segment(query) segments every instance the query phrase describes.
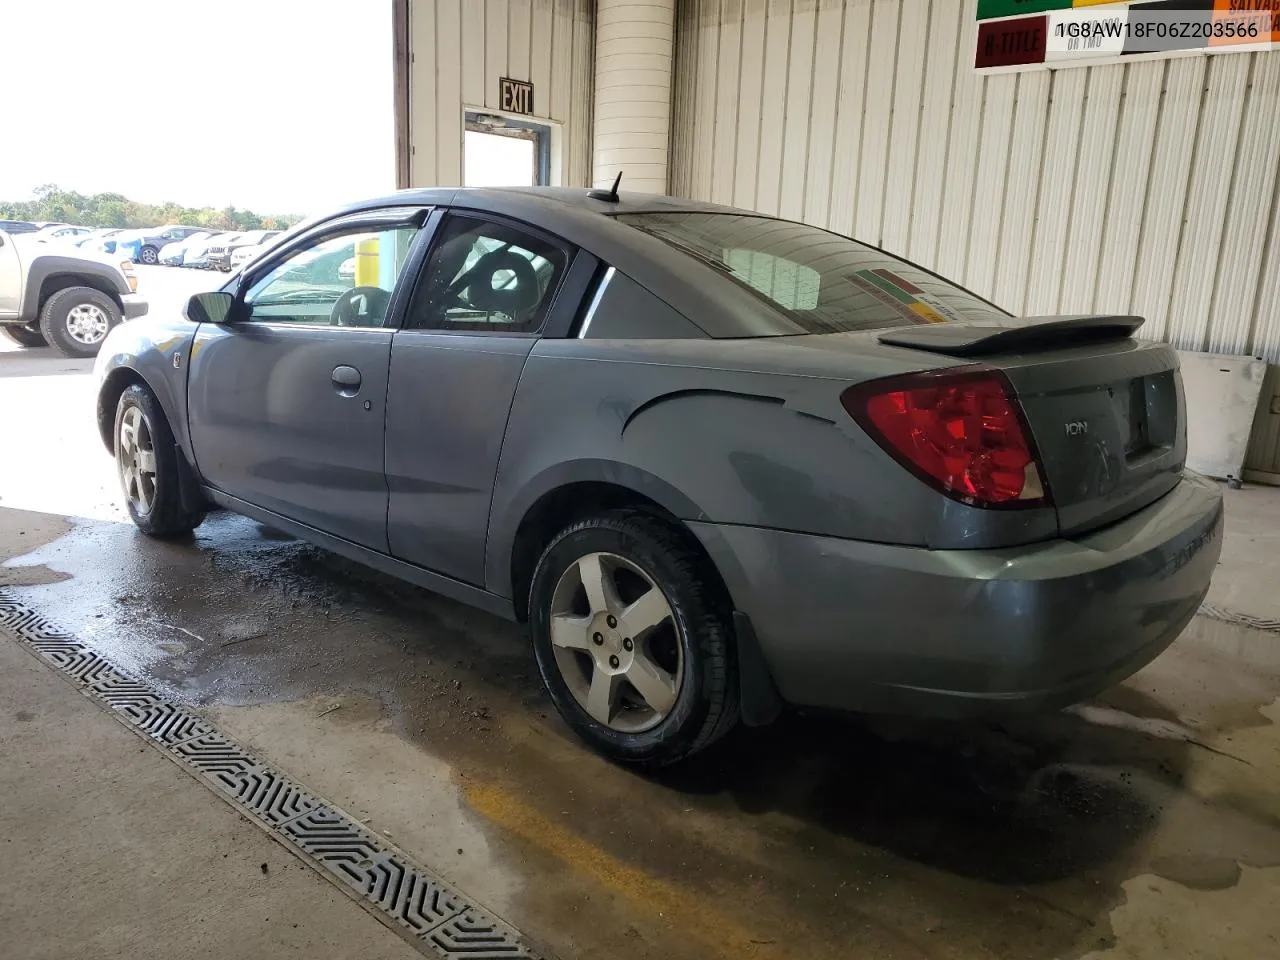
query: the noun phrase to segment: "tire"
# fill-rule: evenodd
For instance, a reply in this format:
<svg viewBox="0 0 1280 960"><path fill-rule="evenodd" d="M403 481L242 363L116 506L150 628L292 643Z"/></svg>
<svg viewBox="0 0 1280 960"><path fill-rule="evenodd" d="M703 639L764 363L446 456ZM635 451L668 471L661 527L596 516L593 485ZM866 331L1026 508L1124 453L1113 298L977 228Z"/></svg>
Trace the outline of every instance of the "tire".
<svg viewBox="0 0 1280 960"><path fill-rule="evenodd" d="M706 747L732 729L739 719L739 694L730 609L705 558L694 549L686 532L646 513L628 510L606 513L574 523L555 536L538 561L530 588L529 606L532 643L539 672L557 710L573 731L595 750L614 761L657 767L679 761ZM591 571L598 562L613 586L613 603L605 601L604 608L636 611L645 579L667 604L669 617L643 637L630 638L626 617L607 618L587 594L580 559ZM664 680L675 680L674 698L662 712L629 679L641 659L657 665ZM602 698L595 698L595 715L586 708L600 673L617 680L612 670L603 670L605 662L626 672L619 686L618 705L601 711ZM569 630L556 629L560 643L552 642L552 620ZM659 702L671 692L668 686L661 688ZM582 641L575 639L582 624Z"/></svg>
<svg viewBox="0 0 1280 960"><path fill-rule="evenodd" d="M79 286L56 291L46 302L41 310L40 327L45 340L65 357L90 358L96 356L108 332L123 320L120 308L109 296L94 288ZM85 317L91 317L96 325L91 328Z"/></svg>
<svg viewBox="0 0 1280 960"><path fill-rule="evenodd" d="M5 324L0 326L0 330L13 342L25 348L36 348L46 346L47 341L38 324L37 322L27 325Z"/></svg>
<svg viewBox="0 0 1280 960"><path fill-rule="evenodd" d="M154 247L150 245L144 245L139 252L139 261L144 264L153 265L158 262L158 250Z"/></svg>
<svg viewBox="0 0 1280 960"><path fill-rule="evenodd" d="M159 538L178 537L189 533L204 520L205 510L193 512L184 508L182 503L177 449L170 426L157 400L148 388L140 384L133 384L124 391L118 403L114 424L114 451L127 509L135 525L148 536ZM130 426L132 442L126 437L125 424ZM147 471L147 466L154 466L154 472Z"/></svg>

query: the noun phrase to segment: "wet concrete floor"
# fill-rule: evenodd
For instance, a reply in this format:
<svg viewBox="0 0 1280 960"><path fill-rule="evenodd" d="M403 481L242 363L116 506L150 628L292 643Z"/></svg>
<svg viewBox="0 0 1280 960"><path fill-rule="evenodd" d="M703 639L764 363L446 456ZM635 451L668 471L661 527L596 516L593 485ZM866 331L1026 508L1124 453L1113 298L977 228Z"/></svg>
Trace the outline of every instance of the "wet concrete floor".
<svg viewBox="0 0 1280 960"><path fill-rule="evenodd" d="M542 692L521 629L363 569L228 513L214 513L187 542L150 542L121 520L108 457L93 439L82 372L46 377L0 376L0 401L6 409L34 392L68 413L57 422L18 427L20 449L38 448L64 479L36 486L7 455L0 474L0 580L125 667L213 717L223 729L366 822L562 957L1049 958L1280 957L1280 680L1280 637L1198 618L1177 645L1144 672L1091 704L1059 714L972 725L790 715L766 730L741 730L680 768L644 775L603 763L571 737Z"/></svg>

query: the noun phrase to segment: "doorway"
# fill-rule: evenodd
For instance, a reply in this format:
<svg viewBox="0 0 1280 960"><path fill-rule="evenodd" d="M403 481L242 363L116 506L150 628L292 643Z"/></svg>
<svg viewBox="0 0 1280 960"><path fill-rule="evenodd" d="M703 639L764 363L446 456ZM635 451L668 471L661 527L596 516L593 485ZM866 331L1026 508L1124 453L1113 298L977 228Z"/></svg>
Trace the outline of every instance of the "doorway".
<svg viewBox="0 0 1280 960"><path fill-rule="evenodd" d="M522 186L545 185L550 184L550 129L547 125L500 115L469 111L465 115L463 153L463 185L469 187Z"/></svg>

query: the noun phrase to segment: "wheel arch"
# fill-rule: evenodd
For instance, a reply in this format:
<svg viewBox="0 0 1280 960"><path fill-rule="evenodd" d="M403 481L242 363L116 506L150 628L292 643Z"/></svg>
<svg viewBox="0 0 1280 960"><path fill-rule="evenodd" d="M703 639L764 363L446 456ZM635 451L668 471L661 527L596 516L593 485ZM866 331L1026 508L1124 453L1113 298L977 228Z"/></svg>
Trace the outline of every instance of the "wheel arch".
<svg viewBox="0 0 1280 960"><path fill-rule="evenodd" d="M132 367L120 366L110 371L99 388L97 404L97 423L100 436L108 452L114 456L115 450L114 426L117 408L122 394L132 385L142 385L155 392L147 380Z"/></svg>
<svg viewBox="0 0 1280 960"><path fill-rule="evenodd" d="M113 283L102 277L69 271L57 271L43 277L38 288L33 315L38 317L49 299L59 291L76 287L87 287L97 290L110 298L123 315L124 308L123 301L119 292Z"/></svg>
<svg viewBox="0 0 1280 960"><path fill-rule="evenodd" d="M723 574L703 543L684 520L656 500L627 485L610 480L576 480L546 490L527 508L516 528L509 555L512 606L519 623L529 622L528 596L537 560L557 533L575 521L600 512L629 510L658 518L670 526L699 559L705 579L731 630L731 655L736 663L739 715L747 726L765 726L774 721L785 706L748 616L737 609Z"/></svg>
<svg viewBox="0 0 1280 960"><path fill-rule="evenodd" d="M631 508L656 516L677 527L706 561L709 571L714 571L721 587L725 584L709 555L683 521L703 519L706 513L681 492L649 473L626 465L579 461L554 467L524 489L524 494L507 514L505 523L491 531L487 565L490 591L511 597L519 620L527 619L527 592L537 560L554 535L574 521L598 512Z"/></svg>

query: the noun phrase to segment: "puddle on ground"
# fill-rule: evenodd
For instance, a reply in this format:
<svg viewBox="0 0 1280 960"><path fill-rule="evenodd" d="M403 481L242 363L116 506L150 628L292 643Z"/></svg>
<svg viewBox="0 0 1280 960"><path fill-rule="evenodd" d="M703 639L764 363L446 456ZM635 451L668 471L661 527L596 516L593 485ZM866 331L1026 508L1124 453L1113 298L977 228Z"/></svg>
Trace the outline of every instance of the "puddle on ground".
<svg viewBox="0 0 1280 960"><path fill-rule="evenodd" d="M1275 910L1276 892L1280 887L1280 870L1243 867L1236 882L1228 889L1213 887L1191 889L1159 876L1141 875L1124 882L1125 902L1110 915L1115 941L1108 949L1088 953L1082 960L1168 960L1174 958L1258 958L1280 956L1280 912Z"/></svg>

